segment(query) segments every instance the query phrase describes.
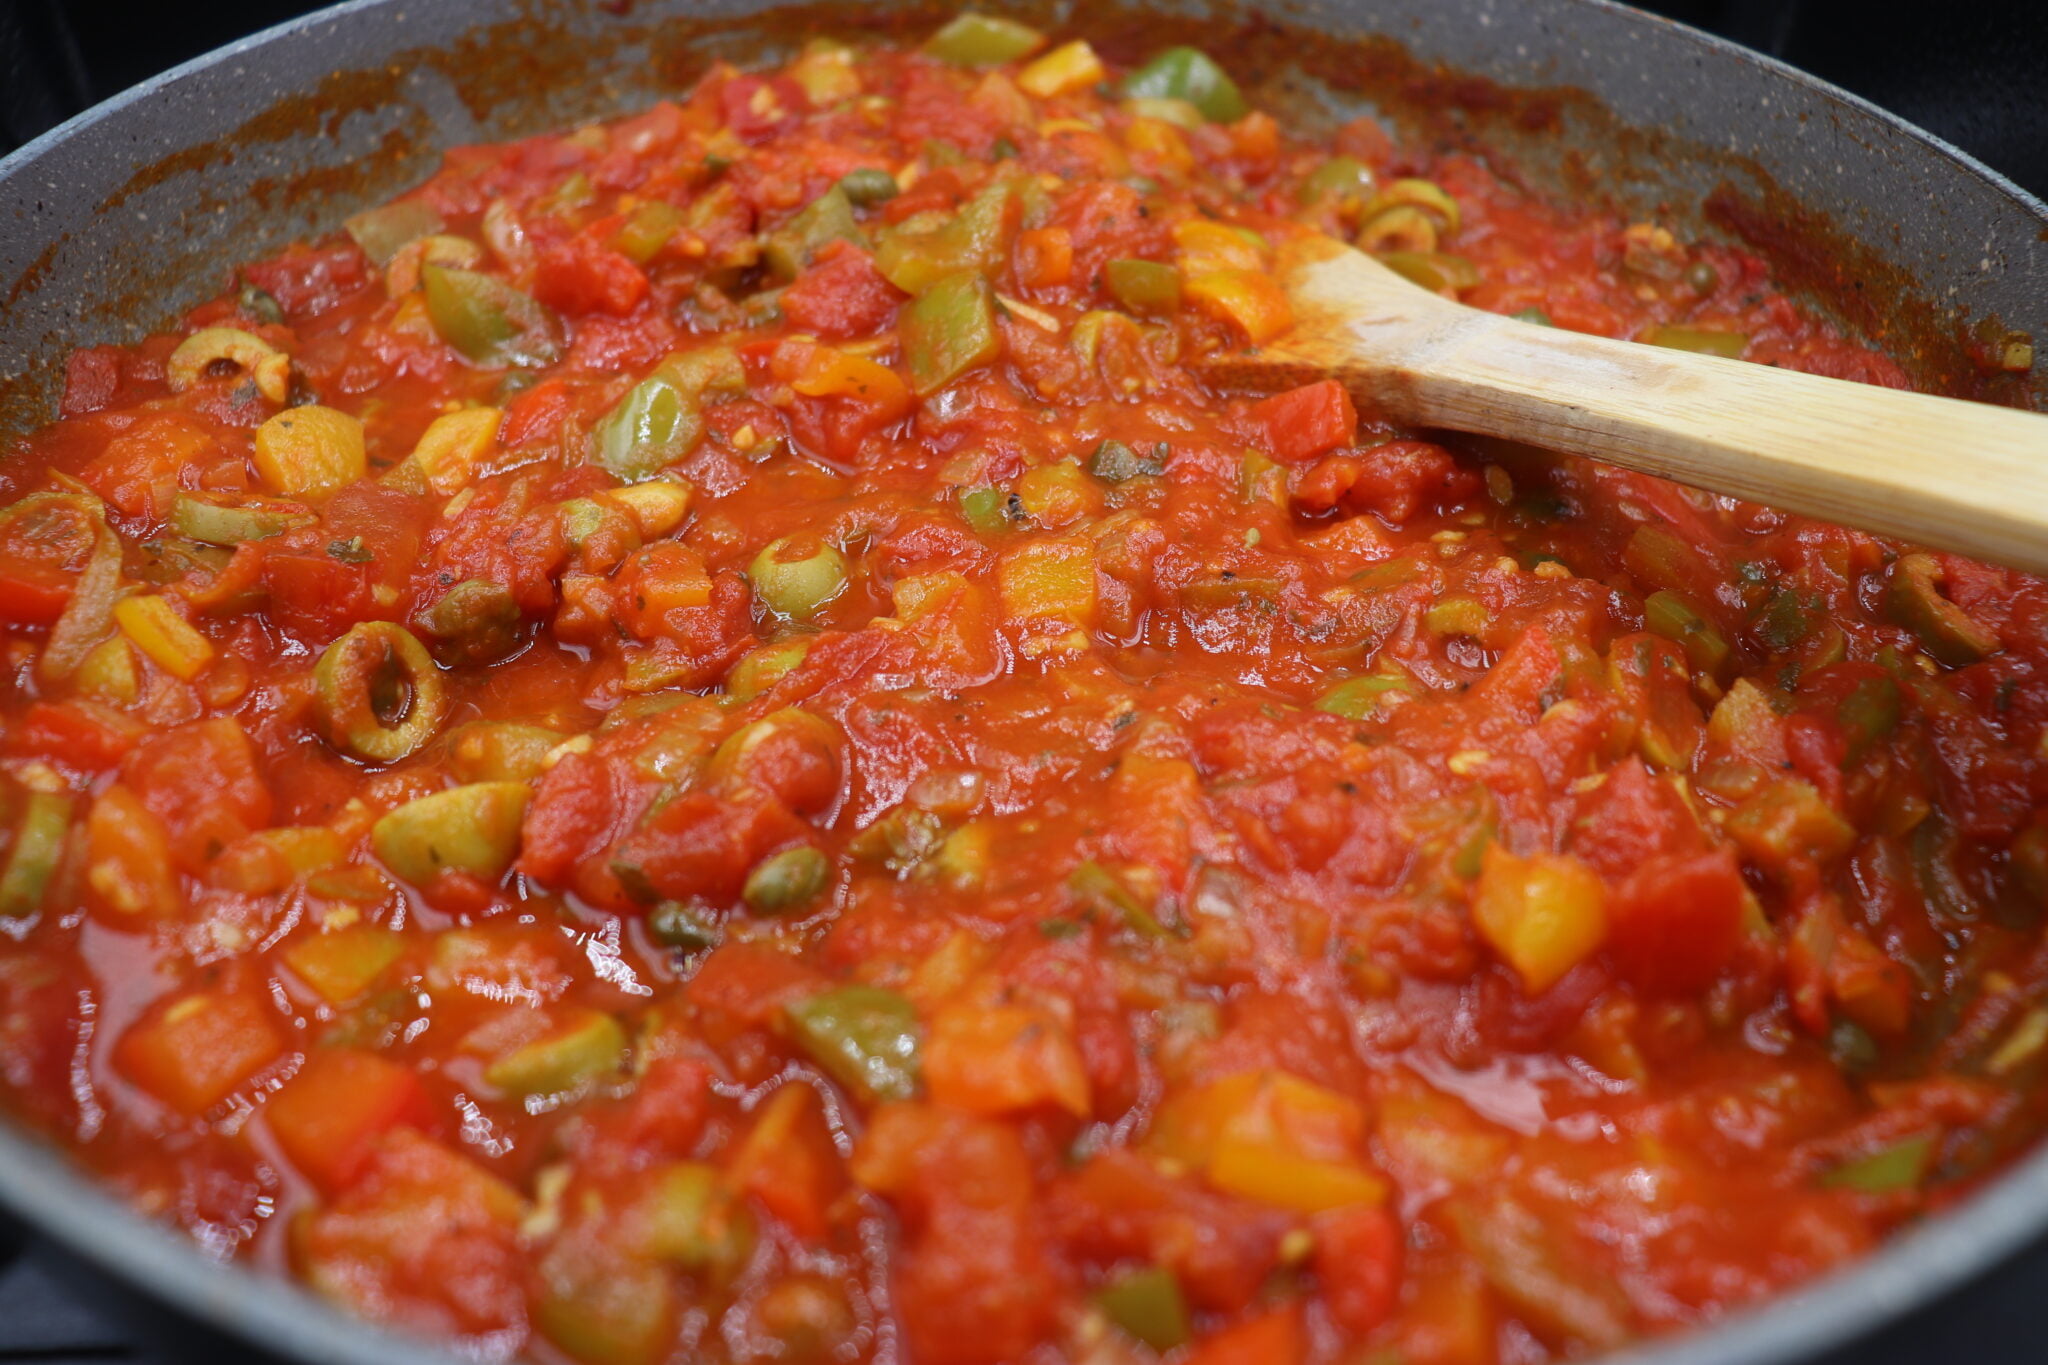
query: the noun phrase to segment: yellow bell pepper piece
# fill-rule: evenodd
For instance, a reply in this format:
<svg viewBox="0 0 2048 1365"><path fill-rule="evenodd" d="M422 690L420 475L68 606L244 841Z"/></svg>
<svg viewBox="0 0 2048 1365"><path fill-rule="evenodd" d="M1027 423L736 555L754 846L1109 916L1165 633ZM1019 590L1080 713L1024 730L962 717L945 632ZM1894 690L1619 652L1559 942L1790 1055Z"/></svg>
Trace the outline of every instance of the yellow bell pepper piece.
<svg viewBox="0 0 2048 1365"><path fill-rule="evenodd" d="M431 491L445 498L467 487L494 447L503 414L498 408L480 407L451 412L435 419L422 434L409 458Z"/></svg>
<svg viewBox="0 0 2048 1365"><path fill-rule="evenodd" d="M1258 270L1217 270L1188 277L1183 288L1184 298L1213 317L1237 327L1252 346L1261 345L1287 332L1293 325L1292 307L1283 289L1268 275Z"/></svg>
<svg viewBox="0 0 2048 1365"><path fill-rule="evenodd" d="M1352 1098L1283 1071L1243 1072L1173 1097L1162 1107L1147 1145L1201 1172L1214 1188L1305 1214L1358 1204L1384 1202L1388 1183L1367 1165L1361 1153L1367 1119L1362 1106Z"/></svg>
<svg viewBox="0 0 2048 1365"><path fill-rule="evenodd" d="M1539 853L1523 859L1491 843L1484 851L1472 911L1478 933L1517 973L1530 994L1541 992L1600 948L1608 933L1604 886L1596 874L1572 857Z"/></svg>
<svg viewBox="0 0 2048 1365"><path fill-rule="evenodd" d="M1013 620L1054 619L1085 627L1093 619L1097 598L1094 557L1087 545L1070 540L1037 540L1019 546L1004 557L998 568L998 589L1005 611Z"/></svg>
<svg viewBox="0 0 2048 1365"><path fill-rule="evenodd" d="M161 596L150 595L126 598L114 606L113 615L122 632L149 658L168 672L185 681L191 681L215 658L217 651L211 642L191 625Z"/></svg>
<svg viewBox="0 0 2048 1365"><path fill-rule="evenodd" d="M1032 61L1018 73L1016 84L1028 94L1044 99L1086 88L1102 81L1106 76L1106 69L1091 45L1083 40L1075 40L1059 47Z"/></svg>

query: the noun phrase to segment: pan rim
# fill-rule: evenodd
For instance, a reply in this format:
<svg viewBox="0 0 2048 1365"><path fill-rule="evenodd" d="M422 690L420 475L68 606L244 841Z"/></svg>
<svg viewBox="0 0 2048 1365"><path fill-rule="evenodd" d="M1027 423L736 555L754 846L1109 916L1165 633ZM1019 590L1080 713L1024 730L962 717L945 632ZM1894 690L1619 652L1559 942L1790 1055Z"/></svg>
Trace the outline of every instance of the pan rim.
<svg viewBox="0 0 2048 1365"><path fill-rule="evenodd" d="M465 1357L445 1346L383 1327L339 1310L289 1278L208 1257L196 1243L117 1200L52 1146L0 1117L0 1203L41 1236L143 1295L218 1331L314 1365L451 1365ZM2048 1138L2041 1145L1957 1205L1849 1264L1802 1286L1670 1337L1638 1342L1599 1358L1610 1365L1785 1365L1857 1342L1950 1294L2048 1234ZM2048 203L1968 153L1886 109L1772 56L1612 0L1553 0L1605 12L1617 21L1661 31L1724 62L1745 64L1854 111L1956 166L2048 226ZM407 0L342 0L182 62L69 118L0 159L0 190L33 173L41 159L97 125L146 104L193 76L364 12L402 8Z"/></svg>

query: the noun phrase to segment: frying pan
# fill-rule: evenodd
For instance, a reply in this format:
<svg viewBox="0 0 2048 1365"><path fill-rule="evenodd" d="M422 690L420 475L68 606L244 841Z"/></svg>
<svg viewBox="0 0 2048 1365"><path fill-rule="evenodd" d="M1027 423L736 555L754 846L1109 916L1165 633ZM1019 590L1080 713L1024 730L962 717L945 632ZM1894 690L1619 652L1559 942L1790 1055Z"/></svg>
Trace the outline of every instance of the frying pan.
<svg viewBox="0 0 2048 1365"><path fill-rule="evenodd" d="M1278 0L1240 8L1224 0L1071 0L1070 5L994 5L1043 24L1074 26L1126 61L1172 41L1196 41L1221 55L1283 119L1312 123L1370 107L1419 139L1492 147L1536 188L1753 246L1806 303L1901 360L1920 382L1968 397L2048 407L2048 375L1989 376L1976 358L1988 327L2048 337L2048 208L1965 155L1839 90L1739 48L1603 0ZM0 439L53 417L67 351L80 345L134 341L221 289L231 265L336 227L345 214L417 183L448 145L518 136L640 106L679 87L713 60L772 57L808 33L918 29L944 16L939 6L859 0L774 11L758 0L352 0L187 64L77 118L0 162ZM192 1244L126 1210L43 1143L0 1125L0 1204L69 1252L210 1328L313 1365L447 1365L443 1352L340 1316L291 1284L213 1263ZM1625 1353L1630 1365L1764 1365L1813 1359L1946 1294L2048 1233L2048 1148L2030 1155L1971 1200L1895 1240L1851 1269L1712 1328Z"/></svg>

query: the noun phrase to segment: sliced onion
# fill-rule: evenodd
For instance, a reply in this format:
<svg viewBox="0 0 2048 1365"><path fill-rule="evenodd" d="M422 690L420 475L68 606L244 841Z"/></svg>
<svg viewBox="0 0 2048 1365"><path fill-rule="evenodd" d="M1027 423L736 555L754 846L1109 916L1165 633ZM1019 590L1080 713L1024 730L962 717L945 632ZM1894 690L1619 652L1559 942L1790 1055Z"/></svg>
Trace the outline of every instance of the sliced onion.
<svg viewBox="0 0 2048 1365"><path fill-rule="evenodd" d="M95 499L71 498L89 519L94 538L93 550L61 615L53 625L37 666L38 679L51 685L69 678L88 654L108 634L121 579L122 559L119 539L105 521L101 504Z"/></svg>

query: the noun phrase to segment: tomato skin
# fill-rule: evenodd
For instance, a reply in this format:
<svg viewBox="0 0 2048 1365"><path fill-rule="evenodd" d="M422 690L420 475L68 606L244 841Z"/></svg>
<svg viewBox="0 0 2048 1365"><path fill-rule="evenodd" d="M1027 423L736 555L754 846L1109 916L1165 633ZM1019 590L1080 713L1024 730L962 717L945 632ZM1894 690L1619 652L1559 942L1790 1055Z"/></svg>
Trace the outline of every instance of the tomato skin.
<svg viewBox="0 0 2048 1365"><path fill-rule="evenodd" d="M1325 380L1271 396L1254 405L1250 415L1265 428L1272 457L1284 463L1300 463L1356 441L1358 416L1350 396L1339 381Z"/></svg>
<svg viewBox="0 0 2048 1365"><path fill-rule="evenodd" d="M518 1223L525 1203L516 1192L473 1161L402 1125L377 1138L355 1181L330 1202L314 1210L294 1228L294 1258L317 1288L371 1317L416 1331L449 1334L489 1333L516 1344L526 1333L525 1258L518 1245Z"/></svg>
<svg viewBox="0 0 2048 1365"><path fill-rule="evenodd" d="M1610 934L1608 948L1621 976L1646 993L1674 996L1696 993L1710 985L1732 958L1741 939L1746 891L1733 849L1724 848L1698 854L1654 857L1636 867L1609 895Z"/></svg>
<svg viewBox="0 0 2048 1365"><path fill-rule="evenodd" d="M786 287L779 299L783 313L792 325L830 340L868 336L892 319L903 296L875 267L872 256L846 241L829 242L814 262Z"/></svg>
<svg viewBox="0 0 2048 1365"><path fill-rule="evenodd" d="M574 401L569 383L559 379L550 379L534 386L514 399L507 408L500 434L501 443L510 450L551 440L574 410Z"/></svg>
<svg viewBox="0 0 2048 1365"><path fill-rule="evenodd" d="M264 550L261 562L261 580L269 595L269 617L281 627L311 645L325 645L372 615L369 576L366 566L344 562L327 554Z"/></svg>
<svg viewBox="0 0 2048 1365"><path fill-rule="evenodd" d="M622 317L632 312L647 294L648 277L631 259L581 234L541 250L535 282L535 296L543 303L572 317L593 313L605 313Z"/></svg>

